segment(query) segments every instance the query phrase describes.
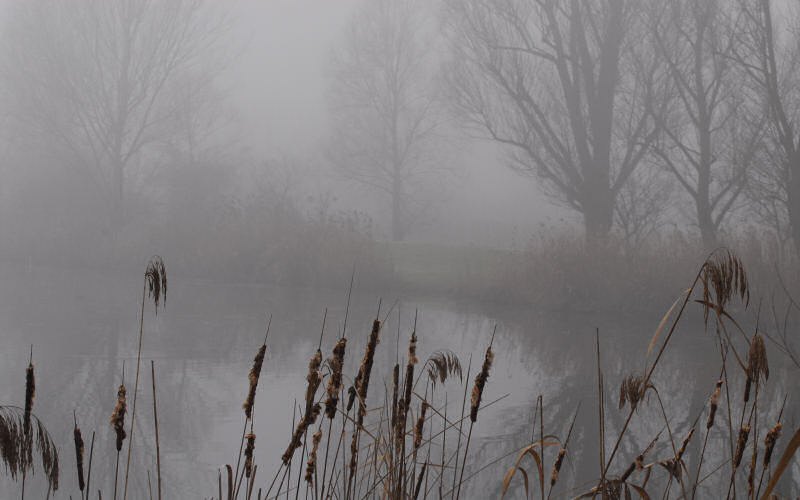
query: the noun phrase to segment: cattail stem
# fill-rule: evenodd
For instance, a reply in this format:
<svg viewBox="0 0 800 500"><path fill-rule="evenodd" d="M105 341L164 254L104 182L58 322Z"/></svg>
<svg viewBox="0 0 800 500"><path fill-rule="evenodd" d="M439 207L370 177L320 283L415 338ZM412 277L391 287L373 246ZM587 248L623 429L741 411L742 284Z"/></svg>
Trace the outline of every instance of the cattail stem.
<svg viewBox="0 0 800 500"><path fill-rule="evenodd" d="M154 427L155 427L156 454L157 464L157 496L158 500L162 500L162 484L160 460L160 447L159 434L158 417L156 395L156 386L154 368L154 361L151 359L151 370L153 394Z"/></svg>
<svg viewBox="0 0 800 500"><path fill-rule="evenodd" d="M92 470L93 454L93 450L95 438L95 431L93 431L91 440L89 457L88 468L86 483L86 499L88 500L91 489L90 488L91 474Z"/></svg>
<svg viewBox="0 0 800 500"><path fill-rule="evenodd" d="M127 453L126 470L123 491L123 500L127 500L127 493L132 449L134 438L136 408L141 357L143 330L143 320L146 296L147 284L147 276L145 276L143 283L140 319L140 330L138 339L137 360L133 398L129 442Z"/></svg>

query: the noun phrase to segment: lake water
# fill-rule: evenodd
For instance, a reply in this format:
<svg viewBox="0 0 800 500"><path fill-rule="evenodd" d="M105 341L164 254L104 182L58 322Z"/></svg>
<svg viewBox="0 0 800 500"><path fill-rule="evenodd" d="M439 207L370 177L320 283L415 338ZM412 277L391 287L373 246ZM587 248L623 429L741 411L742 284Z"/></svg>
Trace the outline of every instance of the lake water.
<svg viewBox="0 0 800 500"><path fill-rule="evenodd" d="M343 322L347 290L318 290L218 283L170 275L166 307L156 316L151 302L146 307L137 425L129 498L147 498L147 470L155 482L155 466L150 359L155 365L165 498L201 498L216 495L218 468L235 461L244 417L241 406L247 392L247 374L264 334L268 313L273 319L255 410L256 456L261 487L271 479L288 441L295 402L303 398L308 360L316 348L324 309L329 308L323 353L327 358ZM536 397L543 394L545 432L565 437L572 415L581 403L568 457L553 499L579 495L599 474L599 452L595 331L599 329L605 396L605 425L609 436L615 436L627 413L617 409L618 385L626 373L642 373L648 342L661 317L639 317L583 312L570 315L540 313L532 306L469 303L445 297L419 298L384 293L381 316L389 312L378 347L371 389L379 392L395 361L399 320L401 361L417 309L420 360L439 349L451 349L466 367L471 353L475 373L496 324L495 361L484 395L484 402L503 399L481 411L473 436L467 474L489 464L463 487L462 498L491 498L498 495L503 474L516 457L509 455L531 441ZM115 455L110 417L124 362L131 408L142 277L84 269L3 269L0 287L0 404L24 406L25 369L32 343L37 385L34 409L54 437L61 453L61 486L55 498L78 497L72 430L73 410L84 434L87 462L92 431L95 435L91 489L103 489L103 498L112 498ZM670 429L679 443L699 414L720 372L720 356L715 335L705 331L697 306L690 305L690 313L683 321L653 379L670 420ZM345 373L354 376L378 305L378 295L361 293L356 282L348 323L348 350ZM649 401L635 416L611 473L620 473L664 425L654 392ZM763 397L770 401L767 427L773 424L783 394L793 392L797 371L771 349L771 380ZM446 383L449 415L459 414L463 387L457 380ZM4 476L0 480L0 497L17 498L20 486ZM671 456L666 430L647 460ZM43 478L40 471L28 481L26 497L40 498ZM726 442L711 439L709 464L721 462ZM785 415L785 434L796 427L793 403ZM521 478L515 478L509 498L524 498ZM546 451L546 476L556 449ZM527 457L525 463L535 489L534 469Z"/></svg>

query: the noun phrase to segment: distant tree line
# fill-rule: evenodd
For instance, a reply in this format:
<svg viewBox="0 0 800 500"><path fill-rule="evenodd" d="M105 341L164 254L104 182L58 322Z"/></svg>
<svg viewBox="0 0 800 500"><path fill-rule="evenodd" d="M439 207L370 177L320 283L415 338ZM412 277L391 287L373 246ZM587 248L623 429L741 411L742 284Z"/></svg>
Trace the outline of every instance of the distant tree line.
<svg viewBox="0 0 800 500"><path fill-rule="evenodd" d="M688 219L705 248L712 248L744 221L767 227L784 246L800 256L800 92L800 40L795 31L796 5L770 0L458 0L364 0L359 3L330 58L327 84L331 137L324 156L342 177L367 187L387 209L391 239L401 240L429 217L457 168L451 138L482 136L502 150L506 167L532 179L551 200L580 215L590 247L616 233L635 246L666 223ZM117 241L129 215L143 213L146 203L191 219L193 192L207 193L216 206L202 224L226 224L231 214L256 209L253 179L232 181L239 147L217 141L224 102L213 81L224 68L219 55L228 26L211 2L200 0L75 0L6 0L0 56L0 102L6 175L20 185L50 182L65 188L53 194L47 212L60 227L79 204L105 218L104 232ZM0 197L15 202L25 197L7 185L0 188ZM92 192L94 201L70 199L64 192ZM59 169L41 170L41 164L58 165ZM279 180L268 191L280 194ZM132 195L147 190L147 200ZM42 208L31 202L29 214Z"/></svg>

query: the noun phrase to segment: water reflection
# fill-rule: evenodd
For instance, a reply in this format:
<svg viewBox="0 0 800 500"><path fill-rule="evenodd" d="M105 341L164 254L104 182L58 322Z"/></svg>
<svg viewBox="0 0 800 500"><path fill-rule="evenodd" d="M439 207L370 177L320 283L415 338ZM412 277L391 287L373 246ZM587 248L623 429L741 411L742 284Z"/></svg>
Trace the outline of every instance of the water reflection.
<svg viewBox="0 0 800 500"><path fill-rule="evenodd" d="M327 357L343 324L346 292L213 283L172 276L166 310L155 316L147 309L131 492L134 498L146 497L148 471L155 477L150 359L155 361L165 498L195 498L215 494L218 468L235 460L243 418L241 404L247 392L247 374L265 328L267 313L274 317L256 404L256 457L262 482L268 482L288 441L295 399L303 397L308 359L315 349L324 308L329 308L324 352ZM599 316L590 312L566 316L542 314L525 308L434 299L401 298L394 306L385 299L382 314L390 309L377 353L373 380L388 381L397 356L397 330L400 325L399 356L403 357L415 310L419 309L419 354L423 360L436 349L449 348L467 365L471 353L474 373L496 324L495 363L485 394L485 402L509 395L482 412L475 430L471 464L464 477L485 466L469 483L469 498L497 497L504 471L513 461L515 452L540 432L534 422L535 397L543 394L545 432L564 436L580 401L571 448L556 493L577 493L597 477L599 468L595 334L599 328L604 379L607 435L615 437L627 413L616 408L618 384L625 374L644 370L644 352L659 318ZM58 499L77 492L71 430L73 409L77 413L88 453L93 430L95 437L91 487L111 496L116 455L113 432L108 422L125 361L128 392L132 392L138 325L138 279L135 275L59 270L45 268L26 273L5 270L0 288L0 329L2 333L0 402L20 405L24 396L24 374L29 346L33 343L37 380L35 410L54 436L61 452L61 490ZM703 328L702 318L693 313L684 321L654 378L678 443L701 412L719 374L719 353L715 336ZM634 418L612 473L620 473L663 426L658 403L653 396ZM349 341L344 373L355 374L377 306L377 296L355 293L348 321ZM761 396L774 402L771 419L796 372L774 353L769 392ZM448 386L448 415L459 415L463 388L452 382ZM669 440L664 433L648 459L669 457ZM5 498L18 495L19 485L2 477L0 491ZM39 474L29 481L32 499L37 497L42 479ZM716 441L709 448L718 463L726 450ZM523 497L522 481L512 483L511 498ZM551 464L556 450L545 450L546 463ZM686 463L694 465L694 446ZM653 474L652 485L665 475Z"/></svg>

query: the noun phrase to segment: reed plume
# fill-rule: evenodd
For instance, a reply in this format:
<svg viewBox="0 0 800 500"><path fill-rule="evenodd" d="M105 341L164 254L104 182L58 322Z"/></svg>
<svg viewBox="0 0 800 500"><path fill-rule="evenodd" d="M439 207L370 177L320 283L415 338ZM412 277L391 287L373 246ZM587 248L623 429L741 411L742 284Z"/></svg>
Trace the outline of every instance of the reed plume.
<svg viewBox="0 0 800 500"><path fill-rule="evenodd" d="M264 344L259 347L257 354L254 358L253 365L248 373L249 385L248 395L242 406L244 410L247 419L251 419L257 387L264 360L266 349L266 345Z"/></svg>
<svg viewBox="0 0 800 500"><path fill-rule="evenodd" d="M744 399L745 403L749 401L749 397L752 383L757 383L760 377L767 381L769 377L769 369L765 346L763 338L759 333L756 333L750 343L748 353L746 371L746 381Z"/></svg>
<svg viewBox="0 0 800 500"><path fill-rule="evenodd" d="M429 357L424 366L427 366L427 373L433 387L435 388L437 381L444 384L450 375L457 375L460 381L462 378L462 369L461 364L456 354L447 349L435 352Z"/></svg>
<svg viewBox="0 0 800 500"><path fill-rule="evenodd" d="M326 391L327 397L325 403L325 410L326 416L330 419L334 419L336 414L339 398L339 392L342 386L342 373L347 339L341 338L334 347L332 353L332 357L327 361L331 372Z"/></svg>
<svg viewBox="0 0 800 500"><path fill-rule="evenodd" d="M645 377L641 375L630 375L624 378L620 386L619 405L619 409L621 409L628 403L632 411L637 409L638 404L643 398L648 388L653 388L650 384L645 385Z"/></svg>
<svg viewBox="0 0 800 500"><path fill-rule="evenodd" d="M33 447L27 447L35 442L35 447L41 460L43 470L47 478L50 490L57 491L59 483L59 468L58 451L52 438L42 422L31 412L26 415L24 409L14 406L0 406L0 458L6 470L13 480L29 471L33 471ZM30 429L30 441L25 432L26 418Z"/></svg>

